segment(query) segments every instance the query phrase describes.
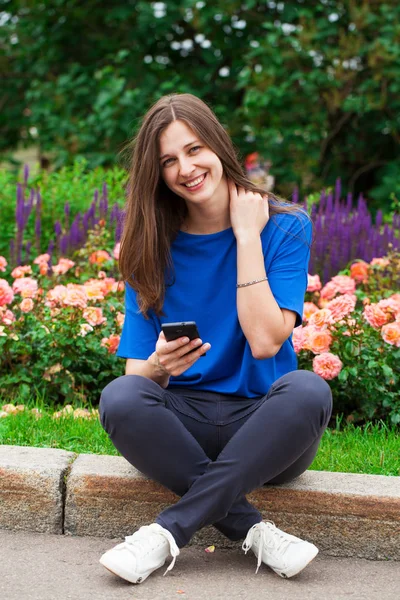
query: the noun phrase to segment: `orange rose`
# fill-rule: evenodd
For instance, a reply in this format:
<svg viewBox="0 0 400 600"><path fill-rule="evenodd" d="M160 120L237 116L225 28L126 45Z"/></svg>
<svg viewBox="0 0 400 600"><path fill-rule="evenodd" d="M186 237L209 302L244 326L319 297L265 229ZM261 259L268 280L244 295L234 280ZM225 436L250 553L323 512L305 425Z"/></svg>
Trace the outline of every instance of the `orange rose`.
<svg viewBox="0 0 400 600"><path fill-rule="evenodd" d="M363 261L359 261L352 264L350 268L350 276L357 282L361 282L365 283L368 281L369 269L369 264Z"/></svg>
<svg viewBox="0 0 400 600"><path fill-rule="evenodd" d="M396 322L392 322L383 326L381 332L382 337L387 344L393 345L400 348L400 323Z"/></svg>
<svg viewBox="0 0 400 600"><path fill-rule="evenodd" d="M311 347L311 351L315 354L320 354L324 352L328 352L332 341L332 336L328 330L316 330L311 337L310 342Z"/></svg>

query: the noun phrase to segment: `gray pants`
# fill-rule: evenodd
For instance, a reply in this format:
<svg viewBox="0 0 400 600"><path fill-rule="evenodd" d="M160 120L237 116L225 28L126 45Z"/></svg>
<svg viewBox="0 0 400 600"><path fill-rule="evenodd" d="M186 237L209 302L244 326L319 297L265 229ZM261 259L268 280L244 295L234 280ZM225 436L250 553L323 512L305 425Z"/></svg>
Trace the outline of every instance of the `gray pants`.
<svg viewBox="0 0 400 600"><path fill-rule="evenodd" d="M179 547L186 545L195 532L206 525L212 524L231 540L239 540L245 537L250 527L262 520L260 513L246 500L245 495L263 485L287 482L304 472L314 459L323 433L328 424L332 408L331 392L327 383L313 372L298 370L287 374L276 381L265 396L251 399L172 387L164 389L150 379L134 375L122 376L107 385L102 394L100 404L100 417L102 425L116 448L139 471L181 496L177 503L161 512L155 521L172 533Z"/></svg>

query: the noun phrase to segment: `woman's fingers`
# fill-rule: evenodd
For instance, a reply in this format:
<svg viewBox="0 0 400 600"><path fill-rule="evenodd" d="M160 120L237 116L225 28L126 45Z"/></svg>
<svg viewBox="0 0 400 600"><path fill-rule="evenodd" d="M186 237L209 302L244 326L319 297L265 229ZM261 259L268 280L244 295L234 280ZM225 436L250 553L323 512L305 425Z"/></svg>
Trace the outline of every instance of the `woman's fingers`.
<svg viewBox="0 0 400 600"><path fill-rule="evenodd" d="M211 348L210 343L203 344L199 349L185 354L171 364L169 368L171 375L176 376L181 374L191 367L197 360Z"/></svg>

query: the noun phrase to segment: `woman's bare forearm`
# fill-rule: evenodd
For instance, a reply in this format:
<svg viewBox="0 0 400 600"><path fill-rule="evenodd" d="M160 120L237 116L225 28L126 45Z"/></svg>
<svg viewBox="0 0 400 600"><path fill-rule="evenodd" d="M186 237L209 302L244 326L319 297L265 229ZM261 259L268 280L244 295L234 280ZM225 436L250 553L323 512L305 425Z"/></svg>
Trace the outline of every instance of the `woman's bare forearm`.
<svg viewBox="0 0 400 600"><path fill-rule="evenodd" d="M127 375L139 375L152 380L165 389L168 386L170 377L161 367L156 359L156 353L154 352L147 360L127 359L125 373Z"/></svg>

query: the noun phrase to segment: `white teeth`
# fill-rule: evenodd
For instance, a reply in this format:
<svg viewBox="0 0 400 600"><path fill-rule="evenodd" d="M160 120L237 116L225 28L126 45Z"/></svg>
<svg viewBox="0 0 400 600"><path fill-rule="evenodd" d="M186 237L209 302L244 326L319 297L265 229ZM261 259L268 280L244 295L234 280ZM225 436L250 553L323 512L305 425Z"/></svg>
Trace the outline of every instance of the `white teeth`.
<svg viewBox="0 0 400 600"><path fill-rule="evenodd" d="M203 175L201 176L195 180L187 184L183 184L187 187L193 187L197 185L202 182L205 177L205 175Z"/></svg>

